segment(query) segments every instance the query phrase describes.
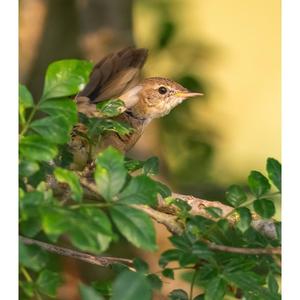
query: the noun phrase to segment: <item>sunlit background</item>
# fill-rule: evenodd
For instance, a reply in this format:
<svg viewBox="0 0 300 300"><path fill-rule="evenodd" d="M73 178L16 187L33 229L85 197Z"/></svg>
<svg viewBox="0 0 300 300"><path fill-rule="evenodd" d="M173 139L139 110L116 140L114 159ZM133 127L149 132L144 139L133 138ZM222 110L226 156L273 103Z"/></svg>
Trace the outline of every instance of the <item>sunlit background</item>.
<svg viewBox="0 0 300 300"><path fill-rule="evenodd" d="M280 58L280 0L245 0L241 1L193 0L132 0L20 0L20 81L29 86L36 98L40 95L45 71L48 64L56 59L71 58L89 59L96 62L109 52L130 45L149 48L149 58L144 70L145 76L164 76L179 81L191 90L205 93L204 97L195 98L183 103L163 119L154 121L147 129L144 135L129 155L138 158L144 158L155 155L159 156L161 161L161 180L165 181L174 191L195 195L214 200L222 200L226 187L233 183L244 183L251 169L264 170L266 157L273 157L280 160L281 149ZM77 267L67 260L68 282L76 281L80 274ZM164 248L166 244L166 232L158 238ZM61 299L75 299L79 296L66 297L68 293L61 292Z"/></svg>

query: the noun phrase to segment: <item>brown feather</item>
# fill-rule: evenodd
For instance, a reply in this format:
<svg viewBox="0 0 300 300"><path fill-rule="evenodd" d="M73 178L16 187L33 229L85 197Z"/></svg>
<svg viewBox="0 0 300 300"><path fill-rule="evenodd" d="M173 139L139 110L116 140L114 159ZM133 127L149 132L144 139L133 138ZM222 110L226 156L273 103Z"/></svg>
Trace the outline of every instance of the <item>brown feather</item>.
<svg viewBox="0 0 300 300"><path fill-rule="evenodd" d="M96 103L108 99L117 98L136 85L139 79L141 69L146 61L148 50L143 48L137 49L132 47L128 47L117 52L109 55L102 59L99 63L95 65L91 74L89 82L84 89L80 92L78 96L84 96L89 98L91 102Z"/></svg>

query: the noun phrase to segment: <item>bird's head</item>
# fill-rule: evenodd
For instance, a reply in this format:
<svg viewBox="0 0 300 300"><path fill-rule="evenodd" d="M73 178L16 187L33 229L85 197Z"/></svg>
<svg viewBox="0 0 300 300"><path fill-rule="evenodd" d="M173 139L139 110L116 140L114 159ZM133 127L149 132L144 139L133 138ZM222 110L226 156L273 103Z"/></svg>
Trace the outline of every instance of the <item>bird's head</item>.
<svg viewBox="0 0 300 300"><path fill-rule="evenodd" d="M181 85L174 81L169 79L158 77L154 77L143 80L136 88L136 96L138 100L131 108L132 113L136 116L142 118L149 119L158 118L166 115L175 107L183 101L189 98L204 95L201 93L191 92L189 91Z"/></svg>

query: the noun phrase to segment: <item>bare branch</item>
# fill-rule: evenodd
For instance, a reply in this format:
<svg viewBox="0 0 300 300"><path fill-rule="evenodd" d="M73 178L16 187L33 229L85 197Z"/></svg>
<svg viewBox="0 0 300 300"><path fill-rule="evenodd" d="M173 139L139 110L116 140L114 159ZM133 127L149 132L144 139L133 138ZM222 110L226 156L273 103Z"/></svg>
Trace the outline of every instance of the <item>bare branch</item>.
<svg viewBox="0 0 300 300"><path fill-rule="evenodd" d="M276 254L281 255L281 249L280 247L276 248L270 248L272 247L266 248L250 248L234 247L222 245L215 244L210 242L207 242L208 248L212 250L220 251L225 252L242 254L249 255L272 255Z"/></svg>
<svg viewBox="0 0 300 300"><path fill-rule="evenodd" d="M86 253L73 250L51 244L20 236L20 241L27 245L36 245L46 251L65 256L73 258L84 261L91 264L97 265L103 267L109 267L115 263L120 263L125 264L131 267L133 263L130 259L111 257L97 256Z"/></svg>

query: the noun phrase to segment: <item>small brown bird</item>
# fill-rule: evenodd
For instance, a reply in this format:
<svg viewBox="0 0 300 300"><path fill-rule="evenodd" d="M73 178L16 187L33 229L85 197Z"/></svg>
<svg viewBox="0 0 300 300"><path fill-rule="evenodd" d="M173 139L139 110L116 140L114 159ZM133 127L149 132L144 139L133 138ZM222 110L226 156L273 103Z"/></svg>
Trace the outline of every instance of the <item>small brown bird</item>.
<svg viewBox="0 0 300 300"><path fill-rule="evenodd" d="M179 84L172 80L160 77L152 77L141 80L140 77L141 70L147 58L148 49L138 49L130 47L113 53L102 59L99 63L95 65L91 73L89 82L76 98L78 111L90 117L96 117L100 114L96 107L96 103L104 100L113 99L121 99L125 103L126 109L123 113L115 118L119 121L127 122L134 130L132 134L125 136L121 136L116 133L110 133L101 139L101 144L88 151L84 141L75 133L85 129L79 124L75 129L73 138L71 144L71 148L74 156L74 160L80 167L84 166L89 159L93 159L98 152L109 145L113 146L124 152L132 148L141 136L146 125L153 119L165 116L176 106L184 100L188 98L203 95L200 93L191 92Z"/></svg>

